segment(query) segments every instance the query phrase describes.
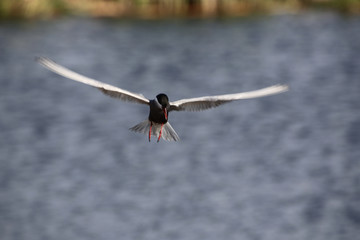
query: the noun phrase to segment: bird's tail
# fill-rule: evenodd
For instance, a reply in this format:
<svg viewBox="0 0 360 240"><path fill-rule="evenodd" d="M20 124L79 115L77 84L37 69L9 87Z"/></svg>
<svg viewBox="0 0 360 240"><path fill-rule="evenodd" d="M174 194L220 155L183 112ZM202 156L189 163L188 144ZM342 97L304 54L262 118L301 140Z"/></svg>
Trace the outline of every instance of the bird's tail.
<svg viewBox="0 0 360 240"><path fill-rule="evenodd" d="M151 130L151 134L157 136L158 138L160 134L161 124L152 122L152 127L151 124L150 120L146 120L129 129L129 130L145 134L148 134L150 130L150 125L151 126ZM172 127L169 122L168 122L163 125L161 136L164 140L171 141L176 141L180 140L180 139L175 131Z"/></svg>

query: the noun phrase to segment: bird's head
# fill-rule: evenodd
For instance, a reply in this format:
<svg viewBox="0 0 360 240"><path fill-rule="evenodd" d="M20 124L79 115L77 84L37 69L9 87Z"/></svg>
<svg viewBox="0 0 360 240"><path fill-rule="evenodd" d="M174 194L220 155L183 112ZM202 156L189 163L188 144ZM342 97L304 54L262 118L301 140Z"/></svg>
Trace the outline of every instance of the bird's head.
<svg viewBox="0 0 360 240"><path fill-rule="evenodd" d="M169 99L167 95L163 93L161 93L156 96L156 99L161 106L163 111L165 115L166 120L167 118L167 112L170 106L169 101Z"/></svg>
<svg viewBox="0 0 360 240"><path fill-rule="evenodd" d="M168 108L169 106L169 100L167 95L162 93L161 93L157 95L156 98L160 105L164 108Z"/></svg>

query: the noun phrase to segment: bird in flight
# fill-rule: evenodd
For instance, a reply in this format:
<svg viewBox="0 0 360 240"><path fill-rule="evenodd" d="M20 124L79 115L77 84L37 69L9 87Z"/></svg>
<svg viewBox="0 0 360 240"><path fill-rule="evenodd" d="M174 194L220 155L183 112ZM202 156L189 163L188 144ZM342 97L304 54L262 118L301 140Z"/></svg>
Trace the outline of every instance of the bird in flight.
<svg viewBox="0 0 360 240"><path fill-rule="evenodd" d="M232 101L246 99L262 97L281 93L288 90L288 85L280 85L280 84L252 91L214 96L208 96L183 99L171 102L166 94L162 93L158 94L154 99L150 100L146 98L141 94L134 93L90 78L77 73L66 68L45 57L37 57L37 62L48 69L64 77L89 85L98 89L107 95L125 101L148 105L150 107L149 118L129 129L133 131L147 134L150 142L152 134L157 137L157 143L162 138L168 141L177 141L180 139L177 134L168 121L169 112L174 111L199 111L213 108Z"/></svg>

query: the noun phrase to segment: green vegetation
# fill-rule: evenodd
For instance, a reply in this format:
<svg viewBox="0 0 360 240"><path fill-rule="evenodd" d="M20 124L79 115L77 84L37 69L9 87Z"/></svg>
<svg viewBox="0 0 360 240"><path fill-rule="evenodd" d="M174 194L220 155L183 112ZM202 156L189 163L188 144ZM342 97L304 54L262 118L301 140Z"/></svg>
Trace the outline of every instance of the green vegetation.
<svg viewBox="0 0 360 240"><path fill-rule="evenodd" d="M259 14L294 13L313 8L318 9L330 9L349 14L360 14L360 0L79 0L75 1L71 0L0 0L0 19L21 19L50 18L67 14L100 17L129 18L135 18L154 19L159 18L194 17L202 18L211 17L230 17Z"/></svg>

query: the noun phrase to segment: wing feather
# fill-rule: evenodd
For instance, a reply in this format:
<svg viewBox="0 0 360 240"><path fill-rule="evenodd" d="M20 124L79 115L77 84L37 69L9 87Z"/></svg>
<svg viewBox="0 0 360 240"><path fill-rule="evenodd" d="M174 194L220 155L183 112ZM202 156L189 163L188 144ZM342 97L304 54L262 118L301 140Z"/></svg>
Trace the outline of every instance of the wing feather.
<svg viewBox="0 0 360 240"><path fill-rule="evenodd" d="M223 104L233 101L238 100L255 98L278 94L283 92L288 91L288 86L280 84L253 91L238 93L213 96L207 96L195 98L184 99L176 101L170 103L170 111L174 110L177 111L199 111L217 107Z"/></svg>
<svg viewBox="0 0 360 240"><path fill-rule="evenodd" d="M54 72L64 77L68 78L72 80L86 84L96 88L103 92L103 93L112 97L117 98L124 101L134 102L144 104L149 104L149 100L141 94L133 93L129 91L92 79L72 71L58 64L47 58L43 57L40 57L36 59L41 65Z"/></svg>

